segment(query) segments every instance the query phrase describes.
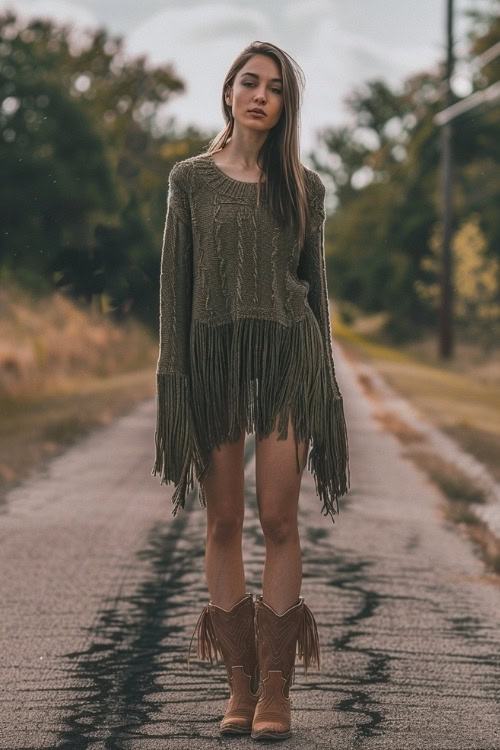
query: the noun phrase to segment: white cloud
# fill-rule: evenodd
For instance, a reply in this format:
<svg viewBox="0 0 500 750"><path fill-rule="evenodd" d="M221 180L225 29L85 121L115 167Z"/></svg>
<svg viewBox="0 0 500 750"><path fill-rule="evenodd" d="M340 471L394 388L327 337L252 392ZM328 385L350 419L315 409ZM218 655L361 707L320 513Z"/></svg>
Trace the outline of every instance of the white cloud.
<svg viewBox="0 0 500 750"><path fill-rule="evenodd" d="M306 29L319 20L323 20L326 15L331 15L332 7L329 0L300 0L297 2L286 3L283 9L283 17L290 25L294 24Z"/></svg>
<svg viewBox="0 0 500 750"><path fill-rule="evenodd" d="M27 0L18 2L1 2L0 7L3 11L10 9L19 16L28 20L35 17L42 17L51 19L60 23L71 22L81 27L94 27L100 25L97 16L82 5L61 0Z"/></svg>
<svg viewBox="0 0 500 750"><path fill-rule="evenodd" d="M124 34L126 51L132 55L146 54L153 65L170 64L186 85L186 92L175 97L165 107L166 116L175 116L180 128L192 124L208 130L219 130L224 124L221 108L222 83L227 69L240 51L255 39L270 41L284 48L299 64L306 77L302 114L301 143L303 151L314 147L316 128L348 123L348 115L343 101L347 93L367 80L383 78L392 86L399 84L408 75L423 69L433 68L442 52L444 35L441 5L432 0L421 0L422 6L417 7L408 0L385 0L379 3L367 0L348 3L343 0L260 0L233 2L212 2L208 0L179 0L171 7L166 0L160 11L150 11L156 5L153 0L124 6L111 0L83 0L79 3L60 0L23 0L8 3L0 1L0 8L12 7L32 16L41 13L59 21L72 21L80 27L96 26L106 16L111 33ZM457 9L457 35L460 27ZM456 0L461 6L467 0Z"/></svg>
<svg viewBox="0 0 500 750"><path fill-rule="evenodd" d="M168 103L165 109L168 116L175 116L181 128L189 124L216 130L224 126L221 106L222 84L226 73L235 57L249 44L256 39L266 40L273 32L265 13L253 9L221 3L203 3L191 7L166 9L154 14L129 33L126 42L126 51L133 56L146 53L151 63L158 65L172 63L175 71L186 84L186 91Z"/></svg>

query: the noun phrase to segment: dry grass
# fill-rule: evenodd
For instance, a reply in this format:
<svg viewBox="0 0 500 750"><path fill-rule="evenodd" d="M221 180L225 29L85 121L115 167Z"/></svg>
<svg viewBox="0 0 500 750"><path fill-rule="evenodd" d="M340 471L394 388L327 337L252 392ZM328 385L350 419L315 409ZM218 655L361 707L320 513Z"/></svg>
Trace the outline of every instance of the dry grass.
<svg viewBox="0 0 500 750"><path fill-rule="evenodd" d="M152 336L135 321L119 326L97 311L82 309L58 293L43 299L35 299L22 290L5 286L0 292L0 445L0 498L14 484L30 475L34 469L84 435L126 413L143 400L155 396L155 367L158 350Z"/></svg>
<svg viewBox="0 0 500 750"><path fill-rule="evenodd" d="M60 293L55 293L49 297L38 299L15 287L5 287L0 290L0 396L15 398L43 393L47 394L70 390L77 379L89 376L106 377L113 374L141 369L149 364L153 366L157 350L153 337L146 332L142 326L132 320L120 325L92 309L82 309Z"/></svg>
<svg viewBox="0 0 500 750"><path fill-rule="evenodd" d="M407 454L426 472L429 477L453 503L470 505L477 504L484 504L487 500L485 491L454 463L447 461L436 454L425 451L410 450Z"/></svg>
<svg viewBox="0 0 500 750"><path fill-rule="evenodd" d="M0 408L7 417L0 422L0 499L17 482L30 476L34 469L39 468L50 458L60 453L77 440L95 429L108 423L126 413L143 400L155 396L155 371L149 368L138 372L118 374L105 379L89 378L83 381L70 392L8 401L8 409L0 400Z"/></svg>
<svg viewBox="0 0 500 750"><path fill-rule="evenodd" d="M500 482L500 435L463 422L459 422L450 426L443 426L443 430L459 443L463 449L473 455L480 456L482 461L488 466L490 472L496 481Z"/></svg>
<svg viewBox="0 0 500 750"><path fill-rule="evenodd" d="M426 435L410 427L407 423L400 419L397 415L386 410L375 412L375 417L383 427L387 431L393 434L404 444L422 443L426 441Z"/></svg>
<svg viewBox="0 0 500 750"><path fill-rule="evenodd" d="M486 466L495 477L500 478L500 464L498 460L500 444L500 350L486 354L470 344L456 343L456 357L451 361L441 362L438 357L435 337L397 349L377 342L373 326L358 324L356 328L370 330L370 337L334 318L332 322L332 330L350 361L369 362L382 374L394 390L406 398L419 409L433 424L453 437L462 448L469 452ZM380 400L373 386L363 373L360 380L367 393L374 399Z"/></svg>
<svg viewBox="0 0 500 750"><path fill-rule="evenodd" d="M500 574L500 541L489 529L487 524L477 516L474 510L474 505L486 503L486 495L484 490L455 465L425 451L411 450L407 453L442 491L445 502L443 509L445 518L462 528L476 547L486 565L496 574Z"/></svg>
<svg viewBox="0 0 500 750"><path fill-rule="evenodd" d="M448 434L464 449L485 465L496 479L500 480L500 351L482 353L478 347L458 342L453 360L443 362L439 359L436 340L432 338L398 349L377 342L377 326L372 322L360 321L358 325L348 328L339 319L331 321L334 335L341 343L346 356L353 362L369 362L384 376L391 386L423 412L431 423ZM405 455L412 459L440 489L445 502L443 509L444 517L463 531L475 545L486 565L496 574L500 574L500 541L474 511L474 507L487 501L485 491L457 466L422 448L425 443L425 436L411 428L396 415L381 407L375 414L376 419L406 446ZM374 402L384 401L370 378L364 372L357 377L365 392Z"/></svg>

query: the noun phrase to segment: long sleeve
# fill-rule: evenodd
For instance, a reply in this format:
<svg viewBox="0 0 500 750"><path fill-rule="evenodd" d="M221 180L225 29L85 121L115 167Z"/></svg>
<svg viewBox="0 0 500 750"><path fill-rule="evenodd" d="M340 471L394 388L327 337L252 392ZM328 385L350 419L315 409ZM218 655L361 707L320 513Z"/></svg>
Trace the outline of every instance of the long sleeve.
<svg viewBox="0 0 500 750"><path fill-rule="evenodd" d="M343 405L343 399L336 380L332 345L324 243L325 207L324 209L325 188L319 176L310 170L307 190L309 209L305 238L298 264L297 276L309 283L308 296L309 304L318 323L323 344L324 362L318 381L318 396L317 403L321 405L313 414L313 429L315 438L309 460L309 466L315 477L316 489L323 502L324 513L334 513L334 503L338 514L338 499L348 491L350 481L348 437Z"/></svg>
<svg viewBox="0 0 500 750"><path fill-rule="evenodd" d="M162 245L160 275L159 352L156 375L157 385L157 403L155 441L155 462L151 474L161 473L161 484L173 482L177 488L172 498L174 516L179 506L184 507L186 490L194 486L193 462L194 450L189 353L193 280L193 273L191 221L188 197L181 172L175 164L169 175L167 206Z"/></svg>
<svg viewBox="0 0 500 750"><path fill-rule="evenodd" d="M329 373L329 377L335 396L340 396L339 390L336 379L332 346L332 336L331 329L324 243L325 203L325 186L317 174L312 172L314 179L311 183L308 194L310 213L306 227L306 233L297 271L298 278L309 282L308 298L309 304L318 322L322 336Z"/></svg>

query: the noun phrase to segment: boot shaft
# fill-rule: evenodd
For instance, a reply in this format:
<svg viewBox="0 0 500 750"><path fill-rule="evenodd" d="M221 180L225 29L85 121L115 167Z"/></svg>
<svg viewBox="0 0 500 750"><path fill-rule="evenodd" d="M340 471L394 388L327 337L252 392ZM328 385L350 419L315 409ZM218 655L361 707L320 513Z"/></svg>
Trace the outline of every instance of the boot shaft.
<svg viewBox="0 0 500 750"><path fill-rule="evenodd" d="M245 673L254 677L256 671L257 659L257 649L255 629L255 611L253 595L248 593L228 611L210 602L208 606L209 614L229 677L232 677L232 667L241 666ZM256 691L258 685L258 680L253 686Z"/></svg>
<svg viewBox="0 0 500 750"><path fill-rule="evenodd" d="M283 614L278 615L272 607L264 601L262 595L258 595L255 605L256 613L255 618L259 667L261 674L261 679L268 677L269 671L280 671L282 676L286 681L284 687L283 694L288 697L290 687L294 682L296 653L302 659L306 675L309 666L313 663L320 669L320 656L318 632L314 617L304 601L304 597L299 597L297 604L291 606Z"/></svg>
<svg viewBox="0 0 500 750"><path fill-rule="evenodd" d="M196 634L198 635L197 646L197 658L212 662L219 657L223 659L230 684L233 676L233 667L241 666L246 674L251 676L251 690L258 690L259 677L255 628L255 616L254 599L252 593L247 593L241 600L228 610L216 605L210 600L201 613L192 636L188 656L188 670L192 642Z"/></svg>

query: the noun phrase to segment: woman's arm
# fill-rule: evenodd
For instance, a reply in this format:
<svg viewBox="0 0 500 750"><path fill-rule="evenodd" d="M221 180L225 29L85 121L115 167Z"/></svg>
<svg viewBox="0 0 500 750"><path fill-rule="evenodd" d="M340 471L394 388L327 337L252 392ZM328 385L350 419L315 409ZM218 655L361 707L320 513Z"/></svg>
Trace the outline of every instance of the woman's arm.
<svg viewBox="0 0 500 750"><path fill-rule="evenodd" d="M186 489L194 484L192 467L193 445L193 432L191 408L191 391L189 353L189 344L191 320L193 265L191 222L189 203L182 169L179 163L174 166L169 175L167 208L164 228L160 272L159 355L156 374L157 382L157 411L155 437L155 461L152 474L161 473L161 484L173 482L178 488L172 499L175 506L174 515L179 504L184 507ZM188 479L189 468L192 473Z"/></svg>
<svg viewBox="0 0 500 750"><path fill-rule="evenodd" d="M163 374L182 374L186 376L190 375L189 356L189 335L191 320L193 263L191 221L189 203L185 185L179 170L179 164L175 164L169 175L167 209L164 228L160 270L159 355L157 371Z"/></svg>
<svg viewBox="0 0 500 750"><path fill-rule="evenodd" d="M332 335L331 330L324 244L325 200L326 191L323 182L317 174L311 171L309 175L308 194L309 216L307 221L305 238L298 265L297 274L300 279L305 280L309 283L308 298L309 304L319 324L322 336L329 373L329 378L336 397L340 395L336 380L332 346Z"/></svg>
<svg viewBox="0 0 500 750"><path fill-rule="evenodd" d="M313 446L309 459L310 467L315 478L316 490L322 501L324 513L339 513L338 499L348 491L350 481L349 460L349 445L342 398L335 375L329 309L324 242L324 233L325 211L324 205L325 187L317 174L311 171L308 176L308 202L310 209L306 230L306 235L297 270L298 277L309 282L308 300L321 332L325 357L326 368L322 371L318 386L321 392L322 406L320 413L314 415L314 433Z"/></svg>

